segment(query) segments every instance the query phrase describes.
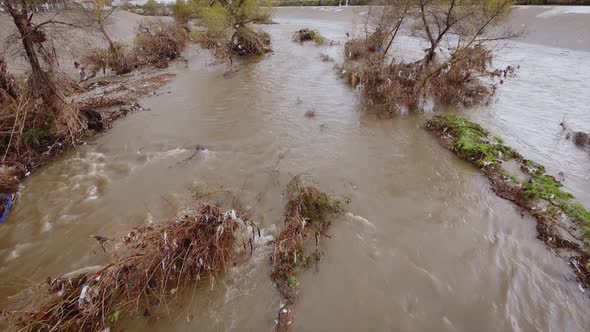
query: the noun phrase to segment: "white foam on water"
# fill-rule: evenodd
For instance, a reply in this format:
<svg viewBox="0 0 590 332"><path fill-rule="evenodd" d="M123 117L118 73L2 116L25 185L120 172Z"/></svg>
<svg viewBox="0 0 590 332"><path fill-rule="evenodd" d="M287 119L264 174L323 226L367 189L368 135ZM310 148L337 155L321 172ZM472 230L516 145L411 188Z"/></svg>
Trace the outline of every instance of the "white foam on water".
<svg viewBox="0 0 590 332"><path fill-rule="evenodd" d="M160 160L160 159L164 159L179 155L186 152L189 152L190 150L178 148L174 149L162 152L158 152L154 154L153 159Z"/></svg>
<svg viewBox="0 0 590 332"><path fill-rule="evenodd" d="M590 14L590 7L582 6L565 6L561 7L555 7L538 15L537 14L537 18L546 18L567 14Z"/></svg>
<svg viewBox="0 0 590 332"><path fill-rule="evenodd" d="M345 215L351 219L355 221L361 222L363 224L370 227L372 229L376 229L376 226L367 219L361 216L358 216L353 214L349 212L348 211Z"/></svg>
<svg viewBox="0 0 590 332"><path fill-rule="evenodd" d="M45 223L44 221L42 228L42 232L48 232L52 230L53 226L53 224L47 221Z"/></svg>
<svg viewBox="0 0 590 332"><path fill-rule="evenodd" d="M17 244L14 249L10 251L9 255L6 257L5 262L7 262L15 259L21 256L22 251L32 245L31 243L23 243L21 244Z"/></svg>
<svg viewBox="0 0 590 332"><path fill-rule="evenodd" d="M98 188L95 186L90 186L87 191L87 196L86 200L94 200L98 198Z"/></svg>

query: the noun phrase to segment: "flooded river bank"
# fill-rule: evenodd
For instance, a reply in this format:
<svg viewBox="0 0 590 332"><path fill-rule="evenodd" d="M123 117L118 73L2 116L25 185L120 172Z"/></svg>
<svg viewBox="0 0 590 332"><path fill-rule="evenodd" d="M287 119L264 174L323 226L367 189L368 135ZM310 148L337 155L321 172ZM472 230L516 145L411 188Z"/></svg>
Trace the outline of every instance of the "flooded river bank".
<svg viewBox="0 0 590 332"><path fill-rule="evenodd" d="M232 78L223 78L224 67L212 65L208 53L193 48L188 51L189 69L180 64L169 69L177 77L154 96L140 100L145 110L115 122L113 129L63 156L30 177L7 222L0 229L0 303L31 282L105 262L98 246L90 234L121 235L134 226L172 216L192 192L203 185L244 188L243 201L254 209L256 221L266 234L273 234L281 221L284 188L292 175L303 172L325 191L349 197L348 213L333 224L331 238L324 243L325 256L317 273L312 269L299 277L301 296L295 308L295 331L585 331L590 324L590 318L586 313L590 299L583 293L566 263L553 254L536 237L535 223L510 203L495 196L482 175L439 145L421 126L429 114L383 117L360 106L354 92L339 79L333 63L320 60L322 52L341 62L342 45L318 47L293 43L290 38L294 30L310 25L332 40L344 41L362 20L364 8L278 8L274 20L280 24L264 26L273 38L274 54L246 62ZM518 75L500 88L497 102L471 110L452 110L473 118L529 158L546 165L549 173L565 172L565 187L574 193L586 207L590 206L590 156L563 137L559 124L564 117L572 129L590 132L590 46L583 36L560 35L561 45L539 41L535 31L528 37L505 46L500 62L520 64ZM200 289L192 306L173 311L169 317L154 321L139 320L123 326L129 330L269 331L282 300L270 281L269 247L261 240L251 263L236 267L212 290ZM518 9L515 24L533 24L541 32L556 20L589 21L585 14L542 15L552 8ZM206 148L190 159L197 144ZM308 119L304 113L314 110L317 116Z"/></svg>

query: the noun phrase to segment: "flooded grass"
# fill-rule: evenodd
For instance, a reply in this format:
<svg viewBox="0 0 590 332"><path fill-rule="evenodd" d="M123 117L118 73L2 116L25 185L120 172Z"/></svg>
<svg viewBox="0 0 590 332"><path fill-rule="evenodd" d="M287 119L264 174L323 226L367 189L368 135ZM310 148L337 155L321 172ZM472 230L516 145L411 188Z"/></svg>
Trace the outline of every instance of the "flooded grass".
<svg viewBox="0 0 590 332"><path fill-rule="evenodd" d="M314 253L308 253L306 249L306 242L315 237L316 245L321 237L325 237L331 222L330 217L343 211L340 201L333 199L325 193L314 187L305 185L299 177L294 177L287 186L288 201L285 208L285 218L284 225L276 239L273 252L273 269L271 276L281 294L291 303L297 298L297 283L295 275L298 271L307 268L313 260L319 260L320 256L317 245Z"/></svg>
<svg viewBox="0 0 590 332"><path fill-rule="evenodd" d="M517 155L511 148L503 144L502 140L497 137L490 139L487 131L479 125L469 121L461 117L453 115L446 115L444 116L436 117L428 122L428 126L435 128L445 127L454 138L454 149L463 159L467 159L474 162L481 167L486 167L490 165L495 164L502 160L506 160L511 159Z"/></svg>
<svg viewBox="0 0 590 332"><path fill-rule="evenodd" d="M316 30L315 30L308 28L303 28L303 29L296 31L293 36L293 39L295 42L302 43L306 41L312 41L317 45L324 45L330 43L330 41L324 37Z"/></svg>
<svg viewBox="0 0 590 332"><path fill-rule="evenodd" d="M435 132L443 145L457 154L460 158L468 161L477 166L489 179L493 189L500 197L510 200L529 213L537 219L539 236L548 246L561 249L568 253L566 258L576 267L574 270L581 282L586 288L590 288L590 213L579 203L574 201L574 196L564 190L562 183L553 177L545 173L545 167L532 161L524 159L519 153L503 143L501 139L495 138L490 138L489 132L477 124L459 116L451 115L440 115L427 121L426 128L431 131ZM527 175L525 179L520 181L512 174L502 167L502 161L515 160L520 164L521 170ZM563 232L562 229L570 229L574 232ZM584 263L579 266L575 265L573 261Z"/></svg>
<svg viewBox="0 0 590 332"><path fill-rule="evenodd" d="M288 201L285 208L285 216L284 225L274 243L272 259L273 267L271 274L271 278L281 294L287 301L286 307L282 307L279 313L277 325L277 331L287 331L291 323L285 323L284 319L291 319L291 310L290 305L294 303L298 295L298 282L296 278L297 273L306 269L314 262L319 262L321 255L319 248L320 239L329 237L326 233L331 223L331 217L344 212L341 203L315 187L304 184L298 175L291 180L287 186ZM315 239L315 251L311 249Z"/></svg>

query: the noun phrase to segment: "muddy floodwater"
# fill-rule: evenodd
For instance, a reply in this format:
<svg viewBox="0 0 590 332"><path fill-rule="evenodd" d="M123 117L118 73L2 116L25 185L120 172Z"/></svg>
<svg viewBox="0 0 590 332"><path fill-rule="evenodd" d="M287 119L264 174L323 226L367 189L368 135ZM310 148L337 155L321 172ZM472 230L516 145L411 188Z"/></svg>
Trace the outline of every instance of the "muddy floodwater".
<svg viewBox="0 0 590 332"><path fill-rule="evenodd" d="M207 52L194 47L187 51L188 69L180 62L167 69L177 77L154 95L139 101L146 110L116 121L112 129L41 169L25 181L21 196L7 221L0 226L0 304L30 283L105 262L105 256L90 235L122 235L137 225L170 217L188 201L192 191L205 185L243 189L242 201L256 212L254 220L263 230L251 261L233 268L211 288L206 284L195 292L191 306L172 304L166 317L125 321L122 326L127 331L270 331L282 299L270 281L269 241L282 221L283 189L293 175L302 173L325 191L350 198L346 214L334 221L329 239L323 243L324 258L317 271L314 267L299 275L301 296L294 308L294 331L587 331L590 327L590 298L582 291L569 266L537 240L534 219L523 215L508 201L496 197L478 171L442 147L421 126L429 114L382 116L360 105L357 94L340 80L332 62L321 61L322 52L341 62L342 45L318 47L291 42L292 32L306 26L317 29L326 37L343 43L362 21L365 8L277 8L274 20L280 24L262 26L272 35L274 54L243 63L241 71L229 78L222 77L225 67L213 64ZM497 63L521 65L516 77L500 87L497 101L471 110L446 110L473 118L529 158L546 165L549 173L564 172L566 188L590 209L590 155L566 140L559 124L564 119L573 130L590 132L590 20L588 11L533 7L517 9L513 24L529 28L529 36L504 46ZM408 49L421 50L418 42L408 37L401 40ZM197 145L207 148L191 157ZM304 113L313 110L317 116L308 119Z"/></svg>

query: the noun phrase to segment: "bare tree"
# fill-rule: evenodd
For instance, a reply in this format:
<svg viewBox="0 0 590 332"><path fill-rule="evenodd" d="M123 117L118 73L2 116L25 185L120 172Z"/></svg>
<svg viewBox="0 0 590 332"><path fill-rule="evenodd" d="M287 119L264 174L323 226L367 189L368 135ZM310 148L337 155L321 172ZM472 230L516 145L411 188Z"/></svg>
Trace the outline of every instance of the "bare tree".
<svg viewBox="0 0 590 332"><path fill-rule="evenodd" d="M18 30L26 56L27 60L30 65L32 74L32 80L46 88L38 90L39 95L48 106L54 107L56 102L55 98L57 95L56 89L47 72L43 70L36 47L36 45L40 44L46 40L46 36L42 28L52 21L46 21L36 24L33 21L33 14L29 9L29 5L26 0L22 0L18 3L14 0L4 0L0 3L0 7L10 14L14 23Z"/></svg>
<svg viewBox="0 0 590 332"><path fill-rule="evenodd" d="M496 86L480 79L486 77L498 77L503 73L504 77L515 68L509 67L502 71L490 69L494 53L489 46L492 42L514 38L520 34L509 29L503 29L501 25L511 12L512 4L510 0L384 0L379 8L370 11L364 39L351 40L346 44L347 68L346 75L349 82L354 85L363 84L363 88L372 103L382 103L390 105L404 104L415 107L424 96L430 95L445 103L473 104L495 94ZM397 62L390 53L397 37L405 25L410 35L423 39L428 45L422 58L414 63Z"/></svg>
<svg viewBox="0 0 590 332"><path fill-rule="evenodd" d="M81 3L76 3L74 6L75 10L79 15L79 25L84 28L89 32L96 32L100 34L108 44L110 52L114 52L116 48L116 44L106 29L111 21L111 17L117 7L112 6L110 0L88 0Z"/></svg>
<svg viewBox="0 0 590 332"><path fill-rule="evenodd" d="M44 45L48 40L48 31L49 27L62 26L72 27L73 24L58 20L56 15L44 16L40 19L36 19L29 0L1 0L0 7L9 14L17 30L15 37L9 40L19 40L24 52L24 56L30 66L30 74L27 79L27 88L20 93L31 97L35 101L34 105L40 117L44 117L46 122L51 124L52 133L60 137L69 137L73 142L76 135L83 130L85 126L78 116L78 109L67 102L64 97L54 78L54 67L57 62L57 57L54 48L50 51Z"/></svg>
<svg viewBox="0 0 590 332"><path fill-rule="evenodd" d="M510 14L512 6L512 0L450 0L446 1L428 0L415 0L417 9L413 13L417 22L413 28L414 34L426 39L430 45L426 50L424 60L425 64L431 63L442 42L451 38L456 38L455 51L491 40L510 39L516 35L510 31L492 38L481 38L490 33L491 28L495 27Z"/></svg>

